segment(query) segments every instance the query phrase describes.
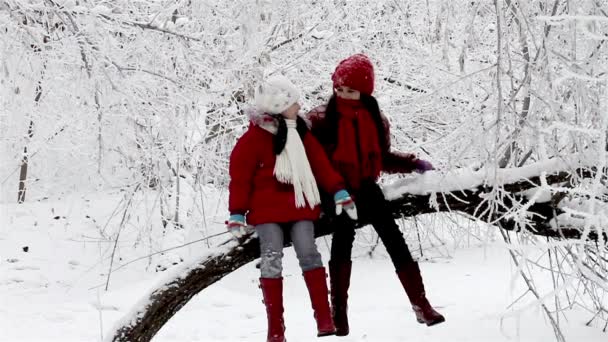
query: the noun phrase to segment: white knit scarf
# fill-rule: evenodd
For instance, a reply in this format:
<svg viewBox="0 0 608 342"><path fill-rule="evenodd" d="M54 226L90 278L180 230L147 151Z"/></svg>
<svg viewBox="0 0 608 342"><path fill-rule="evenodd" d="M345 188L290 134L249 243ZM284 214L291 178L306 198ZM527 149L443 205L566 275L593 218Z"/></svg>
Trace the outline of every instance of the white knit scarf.
<svg viewBox="0 0 608 342"><path fill-rule="evenodd" d="M285 147L281 153L277 156L274 171L274 175L280 182L293 185L295 194L296 207L300 208L305 207L307 201L311 209L320 203L320 197L316 181L310 166L303 143L296 128L297 127L296 120L286 119L287 131L287 137Z"/></svg>

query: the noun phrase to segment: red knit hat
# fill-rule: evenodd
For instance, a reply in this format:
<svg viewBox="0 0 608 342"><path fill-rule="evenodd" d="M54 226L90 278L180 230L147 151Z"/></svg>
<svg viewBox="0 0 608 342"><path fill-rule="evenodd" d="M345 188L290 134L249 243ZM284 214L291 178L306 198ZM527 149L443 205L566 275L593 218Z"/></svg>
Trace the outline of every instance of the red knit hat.
<svg viewBox="0 0 608 342"><path fill-rule="evenodd" d="M373 66L369 58L363 54L355 54L341 61L336 68L332 76L333 87L345 86L359 91L364 94L371 95L374 89L374 73Z"/></svg>

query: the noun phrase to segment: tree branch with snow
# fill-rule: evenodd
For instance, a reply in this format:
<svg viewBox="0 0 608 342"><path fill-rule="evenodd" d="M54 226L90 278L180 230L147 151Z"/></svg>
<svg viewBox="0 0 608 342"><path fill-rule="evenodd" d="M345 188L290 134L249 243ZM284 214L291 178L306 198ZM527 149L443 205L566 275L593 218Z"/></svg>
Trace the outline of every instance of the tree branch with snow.
<svg viewBox="0 0 608 342"><path fill-rule="evenodd" d="M605 242L608 238L602 229L586 231L583 226L561 226L556 218L567 213L551 200L552 196L560 193L559 188L553 189L552 185L569 183L577 179L592 177L596 173L592 168L588 168L580 158L574 158L554 159L518 168L497 170L498 180L490 181L487 177L489 170L456 170L448 172L431 172L406 178L384 187L385 196L389 199L395 217L407 217L438 212L455 211L466 213L473 219L485 221L502 229L558 239L586 239L596 242L601 235ZM190 263L178 267L169 272L163 281L142 299L116 326L108 336L107 341L149 341L175 313L185 305L195 295L235 270L259 257L258 239L248 238L239 244L233 240L228 240ZM316 224L316 237L328 235L332 232L332 217L324 216ZM500 208L491 208L492 201L488 195L499 188L503 198ZM359 222L360 227L366 222Z"/></svg>

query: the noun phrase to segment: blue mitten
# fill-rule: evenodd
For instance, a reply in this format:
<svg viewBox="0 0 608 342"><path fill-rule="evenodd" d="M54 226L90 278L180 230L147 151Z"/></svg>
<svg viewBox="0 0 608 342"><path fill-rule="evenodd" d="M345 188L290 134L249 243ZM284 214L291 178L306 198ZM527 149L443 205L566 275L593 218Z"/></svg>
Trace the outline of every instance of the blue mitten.
<svg viewBox="0 0 608 342"><path fill-rule="evenodd" d="M226 223L228 231L237 239L242 238L247 232L247 226L245 222L245 218L244 215L238 214L230 215L229 219Z"/></svg>

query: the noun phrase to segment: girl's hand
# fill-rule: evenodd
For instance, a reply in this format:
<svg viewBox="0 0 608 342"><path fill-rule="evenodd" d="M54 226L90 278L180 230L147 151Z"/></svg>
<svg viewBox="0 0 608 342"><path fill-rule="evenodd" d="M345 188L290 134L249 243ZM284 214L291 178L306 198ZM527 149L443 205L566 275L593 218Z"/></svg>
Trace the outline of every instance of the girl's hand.
<svg viewBox="0 0 608 342"><path fill-rule="evenodd" d="M230 216L229 220L225 222L228 230L236 239L240 239L248 233L244 215L238 214L234 214Z"/></svg>
<svg viewBox="0 0 608 342"><path fill-rule="evenodd" d="M415 171L419 173L424 173L427 171L434 170L434 169L433 165L429 162L425 160L419 159L418 158L415 162L416 167Z"/></svg>
<svg viewBox="0 0 608 342"><path fill-rule="evenodd" d="M356 206L354 201L346 190L340 190L334 195L334 199L336 206L336 215L340 215L344 209L346 213L353 221L358 219Z"/></svg>

